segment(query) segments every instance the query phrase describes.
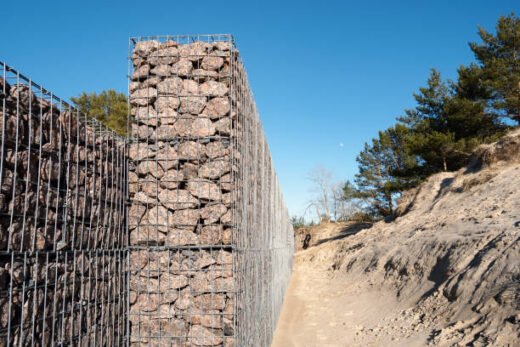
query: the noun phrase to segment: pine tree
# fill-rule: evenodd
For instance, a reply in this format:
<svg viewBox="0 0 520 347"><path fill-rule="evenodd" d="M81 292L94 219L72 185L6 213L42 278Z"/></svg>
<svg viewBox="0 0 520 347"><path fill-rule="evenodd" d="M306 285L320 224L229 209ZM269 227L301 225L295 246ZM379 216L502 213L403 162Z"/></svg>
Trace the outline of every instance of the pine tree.
<svg viewBox="0 0 520 347"><path fill-rule="evenodd" d="M403 190L414 184L415 178L398 177L393 173L399 171L406 172L409 168L417 165L415 158L409 155L406 147L409 140L410 132L409 128L403 125L396 125L396 126L380 132L378 138L372 139L372 143L366 143L363 151L358 155L357 160L359 167L359 172L356 176L355 181L357 188L357 192L353 192L352 187L348 186L344 187L345 195L352 196L365 200L369 204L372 215L385 217L393 214L394 208L394 201L397 195Z"/></svg>
<svg viewBox="0 0 520 347"><path fill-rule="evenodd" d="M471 42L470 47L474 54L478 64L473 64L466 68L460 68L459 73L458 92L465 97L468 90L476 93L485 102L487 107L486 111L498 117L507 117L520 124L520 19L512 13L507 16L501 16L496 25L496 33L492 34L480 26L478 34L482 41L481 43ZM478 87L474 88L476 83Z"/></svg>
<svg viewBox="0 0 520 347"><path fill-rule="evenodd" d="M81 112L85 113L89 116L98 120L121 135L127 135L127 99L124 93L119 93L114 90L104 90L100 93L88 93L84 92L77 97L71 97L71 99L79 108Z"/></svg>
<svg viewBox="0 0 520 347"><path fill-rule="evenodd" d="M413 94L418 106L414 109L405 111L406 116L397 119L411 128L412 134L408 143L409 154L417 156L420 164L407 174L424 178L436 172L456 170L465 165L475 147L482 143L494 141L505 128L497 117L484 111L486 106L478 97L480 93L477 81L465 78L461 87L458 83L443 81L439 72L433 69L427 82L427 86L419 88L419 93ZM466 74L466 70L460 69L461 73ZM458 93L461 89L465 93Z"/></svg>

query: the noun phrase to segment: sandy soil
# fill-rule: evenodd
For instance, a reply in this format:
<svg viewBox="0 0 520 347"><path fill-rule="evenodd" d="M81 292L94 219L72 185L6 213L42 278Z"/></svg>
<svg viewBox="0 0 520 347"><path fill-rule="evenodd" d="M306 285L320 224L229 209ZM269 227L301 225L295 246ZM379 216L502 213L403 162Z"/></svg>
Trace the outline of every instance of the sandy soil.
<svg viewBox="0 0 520 347"><path fill-rule="evenodd" d="M456 172L438 174L431 177L419 187L403 195L399 208L399 217L391 223L379 222L370 227L330 223L304 231L312 234L313 241L308 249L296 252L294 269L273 343L273 347L310 346L520 346L520 129L497 143L481 147L474 155L469 166Z"/></svg>
<svg viewBox="0 0 520 347"><path fill-rule="evenodd" d="M329 272L320 267L301 259L301 255L308 254L314 250L302 251L296 256L296 261L290 283L286 295L272 347L357 346L421 346L426 344L426 333L409 333L413 319L403 320L406 315L405 310L413 307L411 303L397 301L393 292L379 288L368 288L362 284L350 282L341 277L335 277ZM382 333L380 326L389 322L398 323L392 328L394 334ZM333 227L329 229L337 229L336 236L341 237L343 228Z"/></svg>

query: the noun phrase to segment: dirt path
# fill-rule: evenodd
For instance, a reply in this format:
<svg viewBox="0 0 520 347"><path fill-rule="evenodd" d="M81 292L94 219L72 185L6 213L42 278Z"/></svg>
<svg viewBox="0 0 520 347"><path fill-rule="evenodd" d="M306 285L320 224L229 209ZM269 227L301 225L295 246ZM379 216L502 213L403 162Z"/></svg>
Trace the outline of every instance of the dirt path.
<svg viewBox="0 0 520 347"><path fill-rule="evenodd" d="M396 302L394 295L376 290L362 289L355 284L327 277L327 272L317 270L306 264L297 264L294 269L281 314L272 347L359 346L419 346L426 345L426 335L405 336L399 332L406 329L412 323L401 318L403 310L408 305ZM392 332L379 330L381 326L388 326L388 322L394 322L395 326L391 327Z"/></svg>

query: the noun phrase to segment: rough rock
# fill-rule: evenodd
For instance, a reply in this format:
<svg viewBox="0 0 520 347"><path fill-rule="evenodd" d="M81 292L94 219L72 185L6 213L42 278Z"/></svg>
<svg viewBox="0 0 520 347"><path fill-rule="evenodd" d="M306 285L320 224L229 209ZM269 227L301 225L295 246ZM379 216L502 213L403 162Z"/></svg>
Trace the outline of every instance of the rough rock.
<svg viewBox="0 0 520 347"><path fill-rule="evenodd" d="M169 226L173 225L174 221L172 213L168 211L164 206L158 205L159 206L148 207L148 210L144 217L142 218L141 223L150 230L152 231L156 230L163 233L167 233L169 229Z"/></svg>
<svg viewBox="0 0 520 347"><path fill-rule="evenodd" d="M160 47L160 43L158 41L154 40L146 40L142 41L136 42L133 52L138 55L144 57L146 57L150 55L150 53L155 51Z"/></svg>
<svg viewBox="0 0 520 347"><path fill-rule="evenodd" d="M222 176L230 171L230 165L229 160L222 159L220 160L216 160L207 162L201 166L198 172L199 177L202 178L216 179Z"/></svg>
<svg viewBox="0 0 520 347"><path fill-rule="evenodd" d="M199 201L191 195L188 191L176 189L174 190L167 189L163 189L158 195L159 201L166 207L172 210L178 210L197 207Z"/></svg>
<svg viewBox="0 0 520 347"><path fill-rule="evenodd" d="M209 204L205 206L205 207L201 209L201 216L204 220L205 224L209 224L216 223L220 218L223 215L227 212L227 209L225 205L219 203L215 203L213 204Z"/></svg>
<svg viewBox="0 0 520 347"><path fill-rule="evenodd" d="M206 106L206 98L202 96L184 96L180 97L180 105L179 112L181 113L194 114L198 114L202 112L202 111Z"/></svg>
<svg viewBox="0 0 520 347"><path fill-rule="evenodd" d="M170 66L166 64L156 65L152 70L151 68L150 72L151 74L162 77L165 77L170 75Z"/></svg>
<svg viewBox="0 0 520 347"><path fill-rule="evenodd" d="M205 112L212 120L221 118L227 115L230 111L230 107L229 98L225 97L218 97L212 98L208 103Z"/></svg>
<svg viewBox="0 0 520 347"><path fill-rule="evenodd" d="M176 111L180 104L180 100L178 97L172 96L159 96L156 101L154 105L157 112L162 114L167 113L172 111Z"/></svg>
<svg viewBox="0 0 520 347"><path fill-rule="evenodd" d="M170 70L171 74L184 77L190 75L193 69L193 63L188 59L181 58L179 61L172 65L171 69Z"/></svg>
<svg viewBox="0 0 520 347"><path fill-rule="evenodd" d="M151 228L136 228L130 232L130 245L163 245L166 239L166 235Z"/></svg>
<svg viewBox="0 0 520 347"><path fill-rule="evenodd" d="M135 81L145 79L149 76L150 72L150 66L148 65L143 65L136 69L135 69L132 75L132 80Z"/></svg>
<svg viewBox="0 0 520 347"><path fill-rule="evenodd" d="M222 118L213 124L216 130L216 133L222 136L230 136L231 134L231 119L229 118Z"/></svg>
<svg viewBox="0 0 520 347"><path fill-rule="evenodd" d="M191 194L203 200L220 200L221 196L221 191L215 183L209 181L205 181L199 180L201 181L192 181L188 182L187 187Z"/></svg>
<svg viewBox="0 0 520 347"><path fill-rule="evenodd" d="M183 94L186 95L196 95L200 94L199 91L199 85L196 81L187 79L183 81Z"/></svg>
<svg viewBox="0 0 520 347"><path fill-rule="evenodd" d="M178 95L182 91L183 85L183 81L181 78L177 77L170 77L166 78L157 84L157 92L162 95L164 94L168 96L173 96Z"/></svg>
<svg viewBox="0 0 520 347"><path fill-rule="evenodd" d="M218 70L224 63L224 59L220 57L212 56L205 56L202 60L202 61L201 65L202 69L209 70L209 71Z"/></svg>
<svg viewBox="0 0 520 347"><path fill-rule="evenodd" d="M192 230L197 224L200 217L200 211L198 210L184 209L186 210L178 210L174 212L171 220L171 224L177 228Z"/></svg>
<svg viewBox="0 0 520 347"><path fill-rule="evenodd" d="M228 88L224 83L215 81L208 81L203 83L200 86L200 91L202 95L211 96L216 96L221 97L228 94Z"/></svg>
<svg viewBox="0 0 520 347"><path fill-rule="evenodd" d="M185 57L191 61L199 61L211 51L212 45L208 43L199 41L193 43L181 46L179 50L181 56Z"/></svg>
<svg viewBox="0 0 520 347"><path fill-rule="evenodd" d="M197 346L211 346L220 345L223 341L223 339L214 334L209 330L201 326L197 325L191 326L190 335L195 336L192 340L193 344Z"/></svg>
<svg viewBox="0 0 520 347"><path fill-rule="evenodd" d="M152 65L171 65L179 61L180 58L178 49L175 47L162 47L157 51L156 51L148 58L148 62Z"/></svg>
<svg viewBox="0 0 520 347"><path fill-rule="evenodd" d="M136 161L140 161L144 159L151 158L155 157L156 152L151 147L146 145L147 144L139 143L132 143L129 147L128 154L129 158Z"/></svg>
<svg viewBox="0 0 520 347"><path fill-rule="evenodd" d="M139 175L145 176L149 174L159 179L164 175L164 170L161 165L154 160L144 160L146 161L141 161L137 167L137 171Z"/></svg>
<svg viewBox="0 0 520 347"><path fill-rule="evenodd" d="M174 247L178 246L199 245L199 240L196 234L189 230L183 229L174 229L170 228L167 235L165 243L168 246Z"/></svg>
<svg viewBox="0 0 520 347"><path fill-rule="evenodd" d="M208 143L206 146L206 152L207 156L211 159L214 159L223 157L229 154L229 149L221 142L223 141L215 141Z"/></svg>
<svg viewBox="0 0 520 347"><path fill-rule="evenodd" d="M170 170L165 173L165 174L161 179L159 183L160 187L166 189L173 189L178 188L180 184L184 179L184 175L182 171L176 170Z"/></svg>
<svg viewBox="0 0 520 347"><path fill-rule="evenodd" d="M218 245L223 244L223 227L220 225L207 225L202 227L199 234L200 242L204 245Z"/></svg>
<svg viewBox="0 0 520 347"><path fill-rule="evenodd" d="M139 89L132 93L130 99L131 103L136 105L145 106L154 102L157 96L157 90L153 88L145 88L143 89Z"/></svg>
<svg viewBox="0 0 520 347"><path fill-rule="evenodd" d="M146 106L144 107L139 107L137 110L135 117L137 122L141 124L145 124L150 126L154 126L154 127L158 125L158 115L154 108L150 106Z"/></svg>
<svg viewBox="0 0 520 347"><path fill-rule="evenodd" d="M191 76L195 82L204 82L210 80L214 80L218 78L218 73L215 71L209 71L202 69L194 69L192 72Z"/></svg>
<svg viewBox="0 0 520 347"><path fill-rule="evenodd" d="M190 135L194 137L204 137L211 136L215 134L216 129L213 123L209 119L205 118L197 118L192 122L191 126Z"/></svg>
<svg viewBox="0 0 520 347"><path fill-rule="evenodd" d="M180 159L187 160L193 160L195 159L200 160L205 158L206 152L206 147L198 142L191 141L187 141L179 144L177 151Z"/></svg>

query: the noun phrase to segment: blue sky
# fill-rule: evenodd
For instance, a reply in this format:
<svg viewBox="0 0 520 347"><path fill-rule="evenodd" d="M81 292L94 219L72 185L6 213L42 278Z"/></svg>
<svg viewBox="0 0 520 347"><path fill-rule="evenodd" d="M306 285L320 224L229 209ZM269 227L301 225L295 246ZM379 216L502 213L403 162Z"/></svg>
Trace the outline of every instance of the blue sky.
<svg viewBox="0 0 520 347"><path fill-rule="evenodd" d="M6 1L2 6L2 39L0 45L0 59L62 97L68 98L84 91L99 91L110 88L126 92L128 37L146 35L233 33L241 52L264 126L285 200L291 214L301 214L311 195L306 175L318 165L333 171L337 180L351 179L357 171L355 158L365 142L376 136L378 131L392 125L403 110L414 106L412 95L425 81L431 68L438 68L446 78L454 78L458 65L471 63L473 57L466 43L477 40L477 24L492 30L500 14L520 13L520 1L445 0L429 1L207 1Z"/></svg>

